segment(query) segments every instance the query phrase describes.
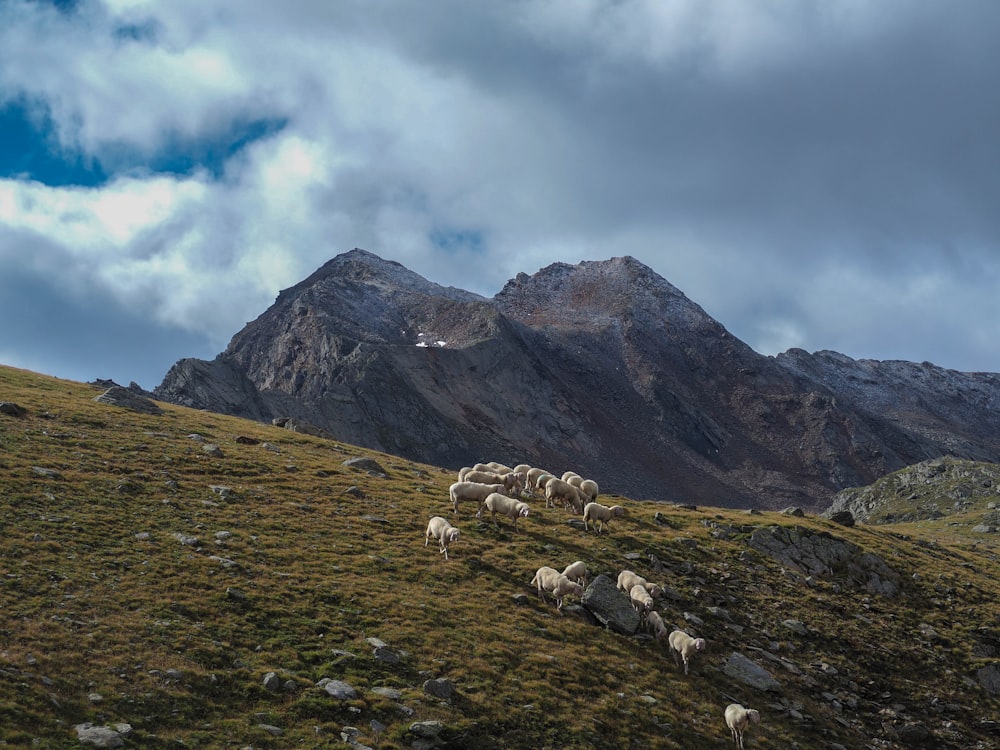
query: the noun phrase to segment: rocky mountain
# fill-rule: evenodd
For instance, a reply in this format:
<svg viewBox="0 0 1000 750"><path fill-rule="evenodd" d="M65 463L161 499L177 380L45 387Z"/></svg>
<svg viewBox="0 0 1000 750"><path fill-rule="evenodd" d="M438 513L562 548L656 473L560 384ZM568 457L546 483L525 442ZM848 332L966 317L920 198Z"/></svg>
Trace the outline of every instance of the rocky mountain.
<svg viewBox="0 0 1000 750"><path fill-rule="evenodd" d="M926 363L856 361L835 353L791 351L774 358L756 353L650 268L629 256L573 265L555 263L532 275L518 274L493 299L434 284L398 264L357 248L332 259L304 281L280 293L272 307L234 336L227 348L212 361L184 359L174 365L154 393L161 400L264 421L287 416L313 424L342 441L441 466L457 468L483 459L532 464L557 472L572 469L599 481L603 490L635 497L728 507L778 508L793 504L814 510L826 507L839 489L868 484L886 473L926 459L946 455L1000 462L1000 374L952 372Z"/></svg>

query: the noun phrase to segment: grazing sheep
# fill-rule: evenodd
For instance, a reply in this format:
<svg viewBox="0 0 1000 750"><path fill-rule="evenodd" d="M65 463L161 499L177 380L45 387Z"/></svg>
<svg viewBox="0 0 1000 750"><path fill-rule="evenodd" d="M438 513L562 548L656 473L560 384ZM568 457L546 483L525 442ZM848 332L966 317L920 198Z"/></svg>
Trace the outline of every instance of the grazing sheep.
<svg viewBox="0 0 1000 750"><path fill-rule="evenodd" d="M578 488L582 494L587 497L589 502L592 502L596 501L599 493L599 487L596 481L589 479L584 479L580 484Z"/></svg>
<svg viewBox="0 0 1000 750"><path fill-rule="evenodd" d="M553 478L547 482L545 487L546 507L554 507L556 500L561 500L565 506L571 507L575 513L581 513L583 508L582 500L577 489L565 481Z"/></svg>
<svg viewBox="0 0 1000 750"><path fill-rule="evenodd" d="M568 481L571 477L575 476L579 477L580 475L573 471L567 471L560 477L564 481Z"/></svg>
<svg viewBox="0 0 1000 750"><path fill-rule="evenodd" d="M504 479L504 475L491 471L477 470L475 469L467 473L462 481L467 481L485 484L505 484Z"/></svg>
<svg viewBox="0 0 1000 750"><path fill-rule="evenodd" d="M565 568L562 574L571 580L584 586L587 584L588 569L586 565L583 561L576 561Z"/></svg>
<svg viewBox="0 0 1000 750"><path fill-rule="evenodd" d="M459 537L459 530L453 526L443 517L435 516L430 519L425 534L425 548L432 537L440 543L440 552L445 555L445 559L448 560L448 548L451 543L457 541Z"/></svg>
<svg viewBox="0 0 1000 750"><path fill-rule="evenodd" d="M578 489L584 480L584 478L578 474L574 473L563 481L566 481Z"/></svg>
<svg viewBox="0 0 1000 750"><path fill-rule="evenodd" d="M449 496L453 506L453 512L457 514L458 512L459 501L463 500L467 501L474 500L477 502L477 511L485 499L490 493L495 492L504 493L505 487L501 484L484 484L475 482L463 481L454 483L449 488Z"/></svg>
<svg viewBox="0 0 1000 750"><path fill-rule="evenodd" d="M644 585L647 583L646 579L640 576L634 572L626 569L620 572L617 579L617 588L627 594L635 585Z"/></svg>
<svg viewBox="0 0 1000 750"><path fill-rule="evenodd" d="M754 709L749 709L739 704L734 703L727 706L724 713L726 725L730 729L734 742L739 750L744 750L744 734L748 728L750 723L759 723L760 719L760 715L758 711Z"/></svg>
<svg viewBox="0 0 1000 750"><path fill-rule="evenodd" d="M625 509L621 506L614 506L608 507L595 502L590 502L584 507L583 514L583 518L585 522L585 529L589 530L589 521L595 522L595 532L600 533L607 524L608 528L610 519L623 517L625 513Z"/></svg>
<svg viewBox="0 0 1000 750"><path fill-rule="evenodd" d="M482 518L483 511L489 511L494 525L499 527L496 518L497 512L505 515L513 520L514 531L517 532L517 522L520 517L525 517L529 515L530 507L527 503L511 498L499 493L491 493L485 499L477 513L477 518Z"/></svg>
<svg viewBox="0 0 1000 750"><path fill-rule="evenodd" d="M645 620L645 624L647 628L653 635L656 641L662 641L668 637L668 632L666 626L658 612L654 610L648 613Z"/></svg>
<svg viewBox="0 0 1000 750"><path fill-rule="evenodd" d="M653 599L643 585L639 584L632 587L629 592L629 597L632 605L640 615L648 614L652 610L654 603Z"/></svg>
<svg viewBox="0 0 1000 750"><path fill-rule="evenodd" d="M502 463L494 462L489 462L485 465L489 468L488 469L493 471L499 474L506 474L510 473L514 470Z"/></svg>
<svg viewBox="0 0 1000 750"><path fill-rule="evenodd" d="M536 489L539 477L543 475L550 475L550 472L540 468L531 468L525 472L526 478L526 484L529 488Z"/></svg>
<svg viewBox="0 0 1000 750"><path fill-rule="evenodd" d="M523 464L519 464L512 469L513 473L522 473L526 475L532 468L530 465L521 463Z"/></svg>
<svg viewBox="0 0 1000 750"><path fill-rule="evenodd" d="M557 608L561 613L564 597L568 595L581 596L583 592L583 586L571 580L567 576L548 566L543 566L537 570L530 584L537 586L538 597L544 601L544 592L551 593L556 600Z"/></svg>
<svg viewBox="0 0 1000 750"><path fill-rule="evenodd" d="M556 478L553 474L545 473L538 476L535 482L534 487L536 489L544 491L548 483L549 482Z"/></svg>
<svg viewBox="0 0 1000 750"><path fill-rule="evenodd" d="M685 674L688 674L689 668L689 663L694 654L704 650L706 646L706 641L702 638L693 638L683 631L679 630L674 630L669 634L668 643L673 654L675 662L679 667L682 660Z"/></svg>

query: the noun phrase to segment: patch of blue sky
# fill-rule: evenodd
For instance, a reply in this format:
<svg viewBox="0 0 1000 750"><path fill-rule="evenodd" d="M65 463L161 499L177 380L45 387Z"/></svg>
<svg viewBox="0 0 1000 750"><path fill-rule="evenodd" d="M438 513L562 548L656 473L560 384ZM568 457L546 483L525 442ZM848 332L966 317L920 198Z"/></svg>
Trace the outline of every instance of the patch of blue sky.
<svg viewBox="0 0 1000 750"><path fill-rule="evenodd" d="M77 185L88 186L98 185L106 181L107 176L97 160L83 158L80 154L69 153L59 145L53 122L44 107L31 105L24 99L10 102L0 108L0 178L32 180L55 186Z"/></svg>
<svg viewBox="0 0 1000 750"><path fill-rule="evenodd" d="M228 127L200 137L166 137L164 145L151 154L123 145L107 148L100 159L90 157L65 149L59 145L54 123L43 105L34 105L22 99L10 102L0 108L0 178L37 181L50 186L99 186L121 173L161 173L184 175L197 171L206 172L214 178L221 177L227 161L253 142L267 138L282 130L287 124L287 118L238 119L230 123Z"/></svg>
<svg viewBox="0 0 1000 750"><path fill-rule="evenodd" d="M462 229L451 227L436 227L430 231L429 239L435 247L450 253L470 252L480 254L486 251L486 239L483 231L472 229Z"/></svg>
<svg viewBox="0 0 1000 750"><path fill-rule="evenodd" d="M145 155L125 146L110 151L105 162L114 165L114 172L134 172L185 175L198 171L205 172L215 179L222 177L227 162L250 144L271 137L285 128L288 123L287 118L263 118L259 119L239 119L231 122L228 128L196 138L176 135L167 135L162 146L152 155Z"/></svg>

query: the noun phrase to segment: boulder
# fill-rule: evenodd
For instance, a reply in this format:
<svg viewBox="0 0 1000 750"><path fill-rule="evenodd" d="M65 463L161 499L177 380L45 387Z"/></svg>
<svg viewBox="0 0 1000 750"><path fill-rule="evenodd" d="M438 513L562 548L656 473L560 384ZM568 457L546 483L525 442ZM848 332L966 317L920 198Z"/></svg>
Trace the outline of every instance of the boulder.
<svg viewBox="0 0 1000 750"><path fill-rule="evenodd" d="M634 635L640 626L640 617L633 607L629 599L608 576L602 574L595 577L587 587L581 599L581 605L596 618L598 622L613 631L626 635Z"/></svg>
<svg viewBox="0 0 1000 750"><path fill-rule="evenodd" d="M157 415L163 414L163 410L150 399L140 395L126 388L117 385L109 388L93 400L95 401L110 404L141 413Z"/></svg>

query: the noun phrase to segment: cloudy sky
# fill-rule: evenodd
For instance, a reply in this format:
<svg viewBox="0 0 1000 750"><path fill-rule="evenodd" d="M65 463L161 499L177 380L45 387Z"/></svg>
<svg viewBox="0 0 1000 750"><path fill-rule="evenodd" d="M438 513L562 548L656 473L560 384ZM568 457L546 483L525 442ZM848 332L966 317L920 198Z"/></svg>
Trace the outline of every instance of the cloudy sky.
<svg viewBox="0 0 1000 750"><path fill-rule="evenodd" d="M855 358L922 360L959 370L1000 372L1000 5L992 0L931 3L918 0L515 0L496 2L385 0L0 0L0 362L84 382L103 377L152 389L181 357L212 358L286 289L341 252L359 247L399 262L433 281L492 296L520 271L532 273L549 264L631 255L646 263L757 351L771 355L792 347L836 350Z"/></svg>

